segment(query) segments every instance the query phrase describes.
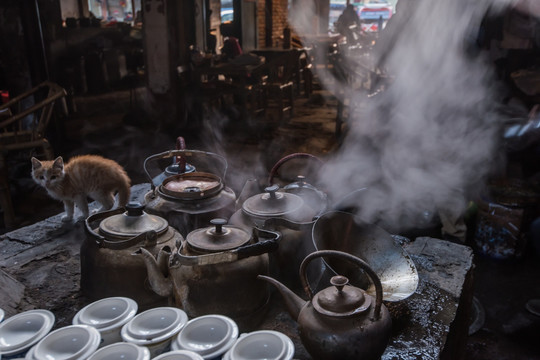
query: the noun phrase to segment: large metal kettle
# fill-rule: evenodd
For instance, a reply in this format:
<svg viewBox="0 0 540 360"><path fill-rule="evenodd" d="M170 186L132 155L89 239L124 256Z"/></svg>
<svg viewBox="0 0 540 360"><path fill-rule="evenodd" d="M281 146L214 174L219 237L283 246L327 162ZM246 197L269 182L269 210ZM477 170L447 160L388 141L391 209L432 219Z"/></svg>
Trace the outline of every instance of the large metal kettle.
<svg viewBox="0 0 540 360"><path fill-rule="evenodd" d="M309 297L309 301L305 301L275 279L262 275L258 277L276 286L283 297L288 310L292 317L297 321L300 338L304 346L314 359L367 360L379 359L387 346L391 331L391 319L390 314L382 302L382 287L379 279L369 265L359 258L344 252L332 250L316 251L307 256L301 265L300 274L304 289ZM375 299L363 290L349 285L346 277L339 275L332 277L330 281L331 286L314 294L308 282L306 275L306 267L312 260L321 257L333 257L353 263L368 274L377 289Z"/></svg>
<svg viewBox="0 0 540 360"><path fill-rule="evenodd" d="M168 269L165 276L159 266L159 261L144 247L139 251L146 263L150 282L152 289L161 296L173 298L175 305L183 309L191 317L215 313L226 315L234 319L243 330L254 329L262 321L269 302L269 292L265 284L257 280L257 274L269 274L269 265L268 252L274 251L278 247L279 233L255 229L248 232L238 227L227 225L225 219L212 219L212 226L193 230L181 243L178 249L163 247L159 253L169 257Z"/></svg>
<svg viewBox="0 0 540 360"><path fill-rule="evenodd" d="M228 218L234 213L236 196L233 190L226 186L224 182L228 165L224 157L214 153L195 150L180 149L168 151L150 156L144 161L144 169L151 182L151 189L144 197L147 212L164 218L185 237L192 230L205 226L212 218ZM156 176L154 171L160 167L155 165L166 159L168 164L171 158L176 159L181 158L183 163L187 163L197 171L183 172L166 177L162 180L163 174L167 175L167 170Z"/></svg>
<svg viewBox="0 0 540 360"><path fill-rule="evenodd" d="M125 207L94 214L88 217L85 222L86 235L81 245L80 255L81 273L80 283L83 294L91 300L97 300L105 297L122 296L134 299L142 309L166 305L166 301L151 290L147 281L146 265L142 259L132 256L133 252L142 247L148 252L157 256L160 249L165 246L174 247L183 240L182 235L168 225L167 221L160 217L146 213L143 206L139 203L130 202ZM161 257L157 260L161 269L166 268L167 258Z"/></svg>
<svg viewBox="0 0 540 360"><path fill-rule="evenodd" d="M311 239L311 231L316 211L307 205L300 196L283 191L278 185L273 185L266 188L264 193L254 195L245 200L240 209L231 216L229 223L245 229L254 227L279 232L281 236L279 249L271 258L271 265L272 273L287 285L301 291L301 285L297 276L300 265L306 255L316 250ZM315 268L310 273L310 279L317 281L322 269L317 272Z"/></svg>

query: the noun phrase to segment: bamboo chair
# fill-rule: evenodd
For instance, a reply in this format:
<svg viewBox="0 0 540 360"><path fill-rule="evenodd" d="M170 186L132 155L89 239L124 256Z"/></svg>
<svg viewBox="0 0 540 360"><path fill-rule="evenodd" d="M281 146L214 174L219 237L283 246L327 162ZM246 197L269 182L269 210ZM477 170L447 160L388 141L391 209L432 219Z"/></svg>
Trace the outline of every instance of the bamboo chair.
<svg viewBox="0 0 540 360"><path fill-rule="evenodd" d="M33 88L4 104L0 105L0 205L4 212L5 228L11 228L15 226L15 214L10 192L7 162L8 153L19 152L25 150L33 152L40 150L41 152L32 155L52 161L54 155L52 147L45 136L45 132L51 118L55 103L66 96L66 91L58 85L49 81L45 81ZM34 104L25 108L26 102Z"/></svg>

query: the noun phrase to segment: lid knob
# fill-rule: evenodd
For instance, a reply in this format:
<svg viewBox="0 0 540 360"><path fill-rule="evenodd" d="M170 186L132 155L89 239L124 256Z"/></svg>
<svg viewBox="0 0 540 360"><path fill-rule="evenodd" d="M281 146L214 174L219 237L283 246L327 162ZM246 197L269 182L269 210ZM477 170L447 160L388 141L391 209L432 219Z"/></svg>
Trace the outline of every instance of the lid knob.
<svg viewBox="0 0 540 360"><path fill-rule="evenodd" d="M301 175L297 175L297 182L299 187L302 187L306 185L306 180L305 176Z"/></svg>
<svg viewBox="0 0 540 360"><path fill-rule="evenodd" d="M333 316L345 316L360 313L367 309L371 303L370 298L365 297L362 290L354 287L349 286L345 287L349 283L349 279L347 277L340 275L331 277L330 282L334 287L330 287L318 293L314 298L314 308L321 313Z"/></svg>
<svg viewBox="0 0 540 360"><path fill-rule="evenodd" d="M227 226L227 220L222 218L215 218L210 220L211 226L194 230L187 235L186 240L191 250L201 253L221 252L235 249L248 243L252 238L250 233L241 228L233 226Z"/></svg>
<svg viewBox="0 0 540 360"><path fill-rule="evenodd" d="M341 294L344 286L347 285L348 285L349 281L347 277L340 275L336 275L338 276L334 276L330 279L330 283L338 290L338 294Z"/></svg>
<svg viewBox="0 0 540 360"><path fill-rule="evenodd" d="M143 205L139 202L132 201L127 203L125 207L127 211L127 216L142 216L145 206Z"/></svg>
<svg viewBox="0 0 540 360"><path fill-rule="evenodd" d="M279 189L279 185L275 184L270 186L269 186L265 188L265 193L266 191L269 195L269 199L276 199L276 193Z"/></svg>
<svg viewBox="0 0 540 360"><path fill-rule="evenodd" d="M227 220L222 218L218 218L210 220L210 223L215 226L215 234L221 234L225 231L223 231L223 226L227 224Z"/></svg>

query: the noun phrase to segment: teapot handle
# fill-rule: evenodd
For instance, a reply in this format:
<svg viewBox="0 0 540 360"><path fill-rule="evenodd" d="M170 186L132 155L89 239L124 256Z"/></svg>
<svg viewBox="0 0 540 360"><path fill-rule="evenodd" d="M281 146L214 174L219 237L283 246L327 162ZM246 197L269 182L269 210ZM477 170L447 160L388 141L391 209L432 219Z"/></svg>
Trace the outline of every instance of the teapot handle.
<svg viewBox="0 0 540 360"><path fill-rule="evenodd" d="M269 187L273 184L273 180L279 168L286 162L294 158L301 158L312 159L317 161L322 164L322 160L315 156L311 154L307 153L294 153L286 156L282 158L275 164L271 170L267 181Z"/></svg>
<svg viewBox="0 0 540 360"><path fill-rule="evenodd" d="M304 290L311 300L314 295L307 278L306 270L307 266L313 259L323 257L339 257L356 265L366 272L371 279L375 287L376 292L375 315L376 319L380 319L383 294L382 285L378 276L365 261L351 254L335 250L319 250L321 251L316 251L308 255L301 264L299 272Z"/></svg>
<svg viewBox="0 0 540 360"><path fill-rule="evenodd" d="M92 224L105 219L111 216L124 213L127 209L124 207L120 207L115 209L101 212L91 215L85 220L85 226L86 230L91 236L95 238L95 242L98 247L116 250L123 250L138 244L144 241L145 246L151 246L155 245L158 237L156 232L152 230L135 235L134 237L121 241L110 241L92 228Z"/></svg>
<svg viewBox="0 0 540 360"><path fill-rule="evenodd" d="M101 235L92 228L92 223L103 220L108 217L114 215L121 214L126 211L124 207L118 207L118 208L101 212L96 213L91 215L85 219L85 225L86 231L97 239L96 241L98 245L105 241L105 237Z"/></svg>
<svg viewBox="0 0 540 360"><path fill-rule="evenodd" d="M279 245L281 234L277 232L254 228L253 231L253 237L257 241L252 244L242 246L235 249L221 252L198 255L186 255L182 253L182 248L185 244L182 244L180 250L175 253L175 260L181 265L193 266L200 265L207 265L233 262L238 260L271 252L276 251ZM270 237L263 240L261 238L262 233L263 234Z"/></svg>

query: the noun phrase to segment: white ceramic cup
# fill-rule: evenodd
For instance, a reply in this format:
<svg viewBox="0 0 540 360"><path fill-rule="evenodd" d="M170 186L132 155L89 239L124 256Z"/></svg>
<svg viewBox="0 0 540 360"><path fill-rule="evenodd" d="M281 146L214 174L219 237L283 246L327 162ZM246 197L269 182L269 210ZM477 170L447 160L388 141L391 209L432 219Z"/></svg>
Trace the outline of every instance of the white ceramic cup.
<svg viewBox="0 0 540 360"><path fill-rule="evenodd" d="M55 321L55 317L53 313L47 310L31 310L20 313L8 318L0 324L0 354L5 359L11 358L24 357L25 353L34 345L49 333L53 326Z"/></svg>
<svg viewBox="0 0 540 360"><path fill-rule="evenodd" d="M74 317L72 321L73 325L86 325L94 327L99 331L101 338L100 348L116 342L121 342L122 338L120 332L122 327L136 315L138 307L136 302L130 298L122 297L112 297L99 300L88 305L81 309Z"/></svg>
<svg viewBox="0 0 540 360"><path fill-rule="evenodd" d="M146 346L150 351L152 358L170 349L171 341L180 331L184 327L188 320L187 314L183 310L172 307L159 307L147 310L137 315L122 327L121 334L123 341L142 346Z"/></svg>
<svg viewBox="0 0 540 360"><path fill-rule="evenodd" d="M88 360L150 360L150 351L146 347L124 342L117 342L103 347L99 349L88 358Z"/></svg>
<svg viewBox="0 0 540 360"><path fill-rule="evenodd" d="M97 329L86 325L72 325L60 328L50 333L37 343L33 349L33 358L37 360L73 360L86 359L97 350L100 343L100 335Z"/></svg>
<svg viewBox="0 0 540 360"><path fill-rule="evenodd" d="M180 332L171 346L172 350L186 350L194 352L200 355L205 359L213 359L220 356L230 349L238 337L238 325L230 318L222 315L212 314L197 317L189 321L186 325Z"/></svg>
<svg viewBox="0 0 540 360"><path fill-rule="evenodd" d="M277 331L269 330L261 330L241 335L224 357L225 360L253 360L257 359L276 360L292 360L294 353L294 345L291 339L284 334Z"/></svg>
<svg viewBox="0 0 540 360"><path fill-rule="evenodd" d="M198 354L194 352L186 350L174 350L172 351L166 352L154 358L153 360L204 360L204 358Z"/></svg>

